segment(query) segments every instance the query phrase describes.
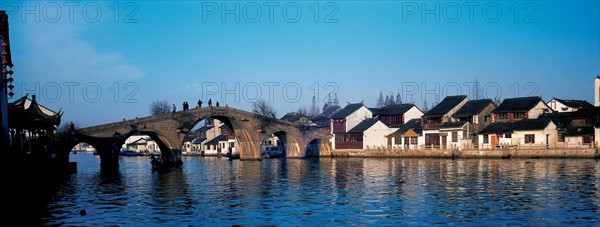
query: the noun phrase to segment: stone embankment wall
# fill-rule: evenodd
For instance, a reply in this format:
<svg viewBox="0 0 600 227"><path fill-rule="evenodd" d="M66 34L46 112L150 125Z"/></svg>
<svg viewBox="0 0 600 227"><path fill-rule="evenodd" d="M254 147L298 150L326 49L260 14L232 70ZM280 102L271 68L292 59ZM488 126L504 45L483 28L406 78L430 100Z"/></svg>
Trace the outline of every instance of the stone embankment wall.
<svg viewBox="0 0 600 227"><path fill-rule="evenodd" d="M483 150L464 150L460 151L452 150L390 150L386 149L352 150L332 150L332 157L385 157L408 158L600 158L599 150L594 148L578 149L519 149L513 148L511 149Z"/></svg>

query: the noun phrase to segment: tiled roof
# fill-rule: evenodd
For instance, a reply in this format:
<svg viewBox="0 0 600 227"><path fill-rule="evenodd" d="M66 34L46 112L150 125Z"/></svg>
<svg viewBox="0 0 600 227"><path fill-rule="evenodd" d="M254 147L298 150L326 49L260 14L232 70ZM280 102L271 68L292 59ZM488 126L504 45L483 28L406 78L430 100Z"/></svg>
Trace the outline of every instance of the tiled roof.
<svg viewBox="0 0 600 227"><path fill-rule="evenodd" d="M422 116L424 117L442 117L459 104L464 100L467 99L467 96L461 95L459 96L449 96L445 98L437 105Z"/></svg>
<svg viewBox="0 0 600 227"><path fill-rule="evenodd" d="M339 110L341 110L341 107L337 106L329 106L328 108L324 109L322 113L319 115L322 115L328 117L330 116Z"/></svg>
<svg viewBox="0 0 600 227"><path fill-rule="evenodd" d="M570 127L565 131L563 135L566 136L580 136L593 135L595 134L594 127L595 126L580 126L576 127Z"/></svg>
<svg viewBox="0 0 600 227"><path fill-rule="evenodd" d="M282 120L290 122L295 122L299 120L303 117L306 117L303 114L295 112L290 112L292 113L287 113L287 114L280 118L280 120Z"/></svg>
<svg viewBox="0 0 600 227"><path fill-rule="evenodd" d="M441 125L440 129L450 129L461 128L466 124L469 122L465 121L460 121L458 122L446 122Z"/></svg>
<svg viewBox="0 0 600 227"><path fill-rule="evenodd" d="M490 99L483 99L479 100L471 100L469 101L455 113L451 116L457 118L467 117L477 115L486 108L489 104L493 104L494 105L493 101Z"/></svg>
<svg viewBox="0 0 600 227"><path fill-rule="evenodd" d="M201 127L196 130L196 132L205 132L213 128L215 126L209 125L205 125Z"/></svg>
<svg viewBox="0 0 600 227"><path fill-rule="evenodd" d="M331 106L327 108L322 112L322 113L310 119L311 121L315 121L328 120L334 114L340 111L342 109L338 106Z"/></svg>
<svg viewBox="0 0 600 227"><path fill-rule="evenodd" d="M582 108L593 108L594 106L585 100L565 100L556 98L552 98L555 100L563 104L568 107L581 109Z"/></svg>
<svg viewBox="0 0 600 227"><path fill-rule="evenodd" d="M359 109L364 106L363 103L357 103L355 104L349 104L341 110L331 116L331 119L344 119Z"/></svg>
<svg viewBox="0 0 600 227"><path fill-rule="evenodd" d="M508 133L516 131L542 130L546 128L551 121L551 119L547 118L540 118L536 119L524 119L516 122L494 123L491 124L479 132L479 134L489 134L504 133Z"/></svg>
<svg viewBox="0 0 600 227"><path fill-rule="evenodd" d="M348 133L358 133L363 132L370 128L372 126L379 121L378 119L374 118L370 118L364 120L360 123L348 131Z"/></svg>
<svg viewBox="0 0 600 227"><path fill-rule="evenodd" d="M593 107L591 108L582 108L575 112L573 112L573 118L579 118L577 119L586 118L591 118L600 119L600 107Z"/></svg>
<svg viewBox="0 0 600 227"><path fill-rule="evenodd" d="M227 136L225 135L220 135L216 137L205 143L205 145L213 145L218 144L219 141L225 141L227 140Z"/></svg>
<svg viewBox="0 0 600 227"><path fill-rule="evenodd" d="M197 138L193 140L192 143L195 144L201 144L204 140L205 142L206 138Z"/></svg>
<svg viewBox="0 0 600 227"><path fill-rule="evenodd" d="M385 106L381 108L369 108L374 115L400 115L405 113L413 107L416 105L412 104L398 104L396 105L391 105Z"/></svg>
<svg viewBox="0 0 600 227"><path fill-rule="evenodd" d="M557 128L566 128L571 125L572 120L575 113L573 112L555 112L551 113L546 113L539 116L538 118L548 118L552 120L555 125L557 125Z"/></svg>
<svg viewBox="0 0 600 227"><path fill-rule="evenodd" d="M539 96L537 97L529 97L515 98L505 99L496 109L492 111L493 113L512 112L527 112L534 108L539 102L543 102L543 100Z"/></svg>
<svg viewBox="0 0 600 227"><path fill-rule="evenodd" d="M400 136L404 134L409 130L411 129L420 135L422 134L422 130L421 119L411 119L400 127L400 128L388 136L389 137L391 137Z"/></svg>

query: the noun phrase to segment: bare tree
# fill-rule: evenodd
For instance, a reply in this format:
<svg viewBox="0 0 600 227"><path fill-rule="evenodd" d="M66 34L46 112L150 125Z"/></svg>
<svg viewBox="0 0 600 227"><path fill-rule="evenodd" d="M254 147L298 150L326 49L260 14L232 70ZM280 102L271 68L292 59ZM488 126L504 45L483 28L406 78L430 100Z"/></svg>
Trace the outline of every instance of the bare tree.
<svg viewBox="0 0 600 227"><path fill-rule="evenodd" d="M196 125L197 121L191 113L187 112L182 112L177 115L175 115L171 118L178 122L178 129L180 129L186 131L190 130Z"/></svg>
<svg viewBox="0 0 600 227"><path fill-rule="evenodd" d="M298 113L304 116L308 116L308 111L306 107L300 107L299 109L298 107L297 113Z"/></svg>
<svg viewBox="0 0 600 227"><path fill-rule="evenodd" d="M305 116L313 117L318 115L320 114L319 105L318 107L317 102L315 96L313 96L311 104L310 111L305 114Z"/></svg>
<svg viewBox="0 0 600 227"><path fill-rule="evenodd" d="M385 103L382 91L380 91L379 98L377 100L377 108L380 108L384 106L385 105L384 101Z"/></svg>
<svg viewBox="0 0 600 227"><path fill-rule="evenodd" d="M156 100L151 103L149 109L151 115L156 116L154 115L159 115L167 113L169 113L171 108L170 107L169 102L165 100Z"/></svg>
<svg viewBox="0 0 600 227"><path fill-rule="evenodd" d="M276 111L272 106L271 104L264 100L261 99L256 102L253 103L252 110L254 112L261 123L261 129L263 129L273 121L276 117Z"/></svg>

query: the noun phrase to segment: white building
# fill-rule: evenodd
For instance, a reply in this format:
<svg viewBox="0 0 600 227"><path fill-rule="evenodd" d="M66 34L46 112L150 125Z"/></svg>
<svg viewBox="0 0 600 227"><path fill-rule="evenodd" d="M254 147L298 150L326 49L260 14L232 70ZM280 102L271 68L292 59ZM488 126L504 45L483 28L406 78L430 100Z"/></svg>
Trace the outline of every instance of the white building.
<svg viewBox="0 0 600 227"><path fill-rule="evenodd" d="M538 119L526 119L515 122L509 122L493 123L482 130L479 134L480 148L486 149L490 149L508 146L515 146L523 148L543 148L547 147L554 148L557 141L557 129L555 124L550 119L544 118Z"/></svg>
<svg viewBox="0 0 600 227"><path fill-rule="evenodd" d="M441 136L447 140L442 142L442 144L447 144L449 149L460 149L463 147L464 141L460 141L469 138L469 122L465 121L460 121L456 122L446 122L441 126L439 131ZM466 141L469 142L471 141Z"/></svg>
<svg viewBox="0 0 600 227"><path fill-rule="evenodd" d="M396 130L389 128L379 120L375 118L371 118L363 121L348 131L348 134L358 138L356 142L359 149L370 149L383 148L387 147L387 141L386 136Z"/></svg>
<svg viewBox="0 0 600 227"><path fill-rule="evenodd" d="M362 103L349 104L341 110L331 116L331 126L333 137L332 142L333 140L332 147L334 149L362 149L362 137L355 133L351 134L347 133L353 128L365 120L373 117L372 112Z"/></svg>
<svg viewBox="0 0 600 227"><path fill-rule="evenodd" d="M147 153L160 153L160 149L157 143L153 139L146 135L131 135L125 142L122 146L121 150L125 150L129 151Z"/></svg>
<svg viewBox="0 0 600 227"><path fill-rule="evenodd" d="M594 87L594 104L596 107L600 107L600 76L598 76L595 78Z"/></svg>
<svg viewBox="0 0 600 227"><path fill-rule="evenodd" d="M395 149L420 149L424 143L424 139L422 131L421 119L411 119L400 127L400 128L391 134L387 135L388 141L388 146L389 146Z"/></svg>
<svg viewBox="0 0 600 227"><path fill-rule="evenodd" d="M531 97L525 97L505 99L499 106L492 111L493 115L492 122L509 122L518 121L524 119L537 119L540 115L553 112L553 110L543 101L541 97L537 96Z"/></svg>
<svg viewBox="0 0 600 227"><path fill-rule="evenodd" d="M467 96L462 95L458 96L449 96L445 98L437 105L422 116L423 128L423 135L425 139L425 148L442 149L447 149L447 135L440 133L440 129L443 124L447 122L452 122L452 115L456 113L463 106L469 101Z"/></svg>
<svg viewBox="0 0 600 227"><path fill-rule="evenodd" d="M555 98L553 98L546 104L556 112L575 112L583 108L590 108L594 107L593 105L588 102L584 100L566 100Z"/></svg>

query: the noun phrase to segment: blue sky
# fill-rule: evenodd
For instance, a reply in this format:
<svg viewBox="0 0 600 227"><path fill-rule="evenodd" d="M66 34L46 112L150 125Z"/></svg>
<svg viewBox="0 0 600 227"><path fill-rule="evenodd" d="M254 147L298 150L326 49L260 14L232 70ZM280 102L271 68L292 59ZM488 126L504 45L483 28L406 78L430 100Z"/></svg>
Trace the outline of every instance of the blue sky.
<svg viewBox="0 0 600 227"><path fill-rule="evenodd" d="M434 1L287 1L283 2L215 1L74 1L65 2L43 1L1 1L0 5L9 15L17 96L36 93L42 104L57 110L62 108L65 112L63 122L73 121L83 126L129 119L148 115L148 105L155 100L167 100L180 108L183 101L194 103L200 98L213 100L236 108L251 110L251 102L259 98L273 101L279 116L309 104L315 94L321 106L328 93L337 92L341 104L363 101L369 106L375 106L379 93L400 92L405 102L412 101L420 107L425 99L430 103L446 95L469 94L470 84L477 76L486 97L511 98L517 96L536 95L548 100L554 97L593 101L593 78L600 73L600 5L598 1L543 1L521 2L512 1L460 2Z"/></svg>

